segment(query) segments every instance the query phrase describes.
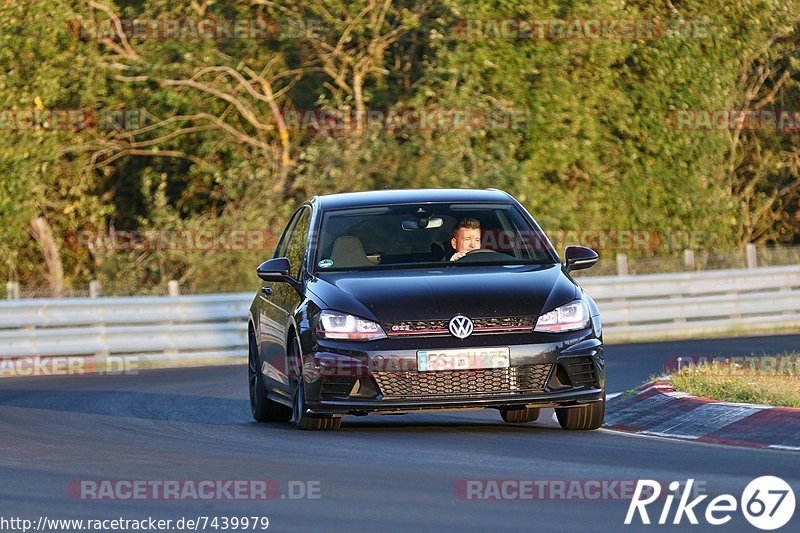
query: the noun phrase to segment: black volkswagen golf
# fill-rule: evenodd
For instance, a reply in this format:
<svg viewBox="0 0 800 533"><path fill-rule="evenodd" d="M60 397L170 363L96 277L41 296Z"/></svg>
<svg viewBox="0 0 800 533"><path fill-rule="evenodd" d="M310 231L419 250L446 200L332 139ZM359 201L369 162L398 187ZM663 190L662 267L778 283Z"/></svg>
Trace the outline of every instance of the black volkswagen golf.
<svg viewBox="0 0 800 533"><path fill-rule="evenodd" d="M314 197L299 207L283 233L273 257L256 269L263 283L249 311L249 390L252 413L256 421L291 421L300 429L338 429L343 415L397 414L423 410L489 408L498 410L504 422L521 423L536 420L542 407L553 407L563 429L592 430L602 425L605 411L605 379L601 324L597 305L570 276L570 271L591 267L599 257L591 249L568 245L563 263L536 221L512 196L499 190L434 189L351 193Z"/></svg>

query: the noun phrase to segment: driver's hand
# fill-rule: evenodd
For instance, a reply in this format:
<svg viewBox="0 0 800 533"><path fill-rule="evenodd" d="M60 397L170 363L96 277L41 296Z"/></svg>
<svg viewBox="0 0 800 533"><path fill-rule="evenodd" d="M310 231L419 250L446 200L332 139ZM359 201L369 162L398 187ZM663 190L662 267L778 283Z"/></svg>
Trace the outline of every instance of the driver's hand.
<svg viewBox="0 0 800 533"><path fill-rule="evenodd" d="M457 252L452 255L454 256L450 258L450 261L457 261L466 255L471 252L476 252L481 249L480 248L476 248L473 250L468 250L465 252Z"/></svg>

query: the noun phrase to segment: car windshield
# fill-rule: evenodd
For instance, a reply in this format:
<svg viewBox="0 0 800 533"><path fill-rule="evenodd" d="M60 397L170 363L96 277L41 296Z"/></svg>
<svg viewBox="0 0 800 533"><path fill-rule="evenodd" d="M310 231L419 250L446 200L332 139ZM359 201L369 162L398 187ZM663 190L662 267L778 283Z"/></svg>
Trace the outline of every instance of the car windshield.
<svg viewBox="0 0 800 533"><path fill-rule="evenodd" d="M532 225L514 204L428 204L421 204L341 209L324 212L318 235L318 246L312 255L316 271L366 270L389 268L412 268L434 266L550 264L558 262L558 257L538 226Z"/></svg>

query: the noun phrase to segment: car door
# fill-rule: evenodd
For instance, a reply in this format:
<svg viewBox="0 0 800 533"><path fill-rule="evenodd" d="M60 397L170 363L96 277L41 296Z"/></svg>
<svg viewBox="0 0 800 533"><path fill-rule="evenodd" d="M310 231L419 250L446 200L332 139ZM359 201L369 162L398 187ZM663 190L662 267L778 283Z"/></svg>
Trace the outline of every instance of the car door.
<svg viewBox="0 0 800 533"><path fill-rule="evenodd" d="M294 309L299 305L301 298L297 291L288 283L277 282L269 283L265 282L260 293L261 304L260 309L260 345L263 363L262 367L267 387L273 391L289 399L289 379L291 375L291 362L286 359L288 332L293 323ZM291 274L301 280L311 216L310 208L304 205L295 214L284 232L274 257L287 257L290 262Z"/></svg>

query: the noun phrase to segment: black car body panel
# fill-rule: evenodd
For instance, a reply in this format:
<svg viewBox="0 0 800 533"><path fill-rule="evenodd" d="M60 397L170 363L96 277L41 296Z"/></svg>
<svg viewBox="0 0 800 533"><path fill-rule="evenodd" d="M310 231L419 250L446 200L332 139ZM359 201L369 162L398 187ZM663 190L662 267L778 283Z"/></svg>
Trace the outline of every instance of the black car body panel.
<svg viewBox="0 0 800 533"><path fill-rule="evenodd" d="M556 307L579 297L579 289L562 274L560 265L510 267L490 266L456 270L434 269L395 270L371 272L356 272L321 274L309 282L308 289L332 308L381 322L410 319L426 320L452 316L465 312L474 317L538 315L542 310Z"/></svg>

